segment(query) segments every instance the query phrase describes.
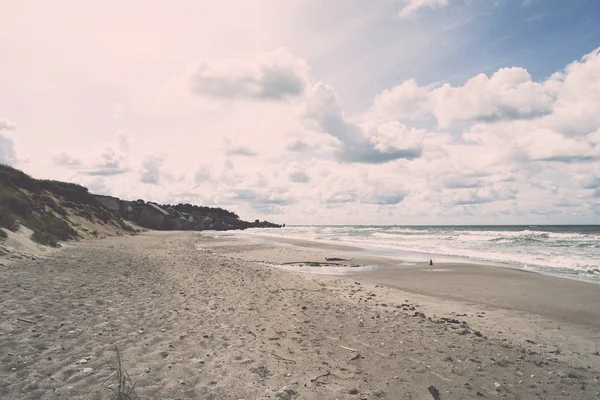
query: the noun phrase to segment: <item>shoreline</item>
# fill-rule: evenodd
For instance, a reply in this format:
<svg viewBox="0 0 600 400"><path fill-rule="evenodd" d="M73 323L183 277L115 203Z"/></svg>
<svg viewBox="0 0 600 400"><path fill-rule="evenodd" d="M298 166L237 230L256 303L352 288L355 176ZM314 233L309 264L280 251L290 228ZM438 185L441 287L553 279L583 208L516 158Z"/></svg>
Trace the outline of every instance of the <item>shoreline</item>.
<svg viewBox="0 0 600 400"><path fill-rule="evenodd" d="M307 249L321 253L328 251L339 252L331 255L338 256L353 253L353 263L379 267L368 271L357 272L350 267L346 275L376 284L381 284L417 294L433 295L442 298L507 306L517 310L533 306L545 315L562 310L563 316L571 322L584 321L594 321L594 327L600 329L600 309L594 308L593 304L600 304L600 287L598 283L543 274L537 271L475 263L449 262L435 262L432 268L427 262L406 262L393 258L360 254L363 249L355 246L334 245L302 239L274 238L267 236L258 236L258 240L266 240L265 246L277 246L281 244ZM572 305L581 304L587 310L584 317L572 318L571 309L562 307L566 296L571 299ZM511 300L519 296L523 305ZM307 251L308 258L316 256ZM245 237L233 237L243 241ZM290 258L282 262L290 262Z"/></svg>
<svg viewBox="0 0 600 400"><path fill-rule="evenodd" d="M314 240L286 237L281 237L257 234L253 233L248 233L223 235L257 242L265 244L274 244L295 246L324 251L329 250L348 252L362 252L367 253L365 257L381 259L389 259L397 262L414 263L424 263L427 261L414 260L410 260L401 256L408 255L418 256L422 259L435 259L434 266L445 264L473 265L489 267L510 269L528 273L532 273L555 278L571 280L598 285L600 285L600 277L596 278L591 278L574 274L551 272L544 270L539 267L535 269L512 262L504 262L480 259L474 259L464 256L456 256L440 254L434 254L423 252L399 250L390 250L378 247L374 247L338 244L322 240ZM218 237L220 237L216 231Z"/></svg>
<svg viewBox="0 0 600 400"><path fill-rule="evenodd" d="M448 314L456 310L469 310L468 321L497 337L504 337L507 332L519 343L529 340L551 346L561 343L572 350L571 362L592 364L600 368L600 358L592 353L600 349L596 339L600 336L600 287L594 283L549 276L533 271L468 263L435 263L432 269L428 263L402 263L395 259L360 254L360 248L349 246L324 246L319 242L297 239L279 238L271 243L262 243L230 235L223 237L214 232L206 235L218 241L211 248L220 253L226 248L225 254L241 260L265 264L321 282L342 281L360 283L360 287L385 287L390 293L389 298L401 303L404 297L418 298L426 310L435 314ZM346 268L346 273L330 273L327 268L315 268L310 271L302 268L279 265L291 261L324 261L325 256L338 257L352 254L352 264L378 266L368 271L358 271L354 268ZM565 340L565 335L572 339Z"/></svg>

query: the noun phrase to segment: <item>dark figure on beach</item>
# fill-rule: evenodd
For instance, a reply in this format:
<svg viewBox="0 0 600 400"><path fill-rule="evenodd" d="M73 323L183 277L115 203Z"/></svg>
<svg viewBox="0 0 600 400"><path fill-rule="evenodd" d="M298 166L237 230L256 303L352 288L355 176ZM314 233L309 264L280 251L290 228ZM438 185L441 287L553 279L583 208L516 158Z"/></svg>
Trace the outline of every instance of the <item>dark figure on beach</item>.
<svg viewBox="0 0 600 400"><path fill-rule="evenodd" d="M433 262L431 258L430 261L430 266L433 266Z"/></svg>

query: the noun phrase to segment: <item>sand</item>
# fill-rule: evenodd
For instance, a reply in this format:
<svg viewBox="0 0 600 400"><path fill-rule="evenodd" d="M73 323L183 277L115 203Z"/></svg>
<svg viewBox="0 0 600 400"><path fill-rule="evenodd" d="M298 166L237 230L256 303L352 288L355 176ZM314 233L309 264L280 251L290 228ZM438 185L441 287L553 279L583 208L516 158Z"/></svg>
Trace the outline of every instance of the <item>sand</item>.
<svg viewBox="0 0 600 400"><path fill-rule="evenodd" d="M596 315L588 304L577 305L570 292L594 301L595 287L559 279L548 282L563 299L555 317L549 304L542 310L533 307L534 300L517 307L517 298L505 308L501 303L519 293L497 289L497 282L510 286L526 273L501 281L495 268L483 273L476 266L445 266L455 271L446 285L439 276L450 277L448 272L423 271L422 266L408 266L404 278L384 268L358 274L332 276L301 273L279 267L279 263L328 256L346 256L352 249L327 249L264 245L192 232L149 232L138 235L82 241L40 259L12 261L0 267L0 399L109 399L114 396L115 346L120 348L124 364L142 399L434 399L437 391L441 399L509 398L514 399L599 399L600 393L597 321L588 321ZM357 260L352 262L393 266L394 261L381 259ZM492 293L490 302L479 301L477 286ZM544 291L543 281L532 280L525 288ZM582 311L580 320L570 314Z"/></svg>

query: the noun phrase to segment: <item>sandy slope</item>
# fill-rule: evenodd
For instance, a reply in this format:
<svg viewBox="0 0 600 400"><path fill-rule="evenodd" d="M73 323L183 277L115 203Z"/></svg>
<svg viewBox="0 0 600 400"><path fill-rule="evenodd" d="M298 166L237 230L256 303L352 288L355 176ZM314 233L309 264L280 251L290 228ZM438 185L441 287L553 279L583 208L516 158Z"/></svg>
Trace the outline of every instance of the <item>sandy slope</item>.
<svg viewBox="0 0 600 400"><path fill-rule="evenodd" d="M428 388L435 385L442 399L510 398L519 399L596 399L600 388L596 365L573 367L545 349L528 343L520 345L500 337L487 338L464 324L416 315L422 308L410 294L400 304L379 302L379 296L402 293L378 286L356 285L353 280L338 277L313 279L263 264L240 260L240 254L266 249L262 246L231 244L196 233L186 232L165 232L81 242L42 260L24 261L0 267L0 399L110 399L110 385L114 383L115 345L121 347L125 364L144 399L434 399Z"/></svg>

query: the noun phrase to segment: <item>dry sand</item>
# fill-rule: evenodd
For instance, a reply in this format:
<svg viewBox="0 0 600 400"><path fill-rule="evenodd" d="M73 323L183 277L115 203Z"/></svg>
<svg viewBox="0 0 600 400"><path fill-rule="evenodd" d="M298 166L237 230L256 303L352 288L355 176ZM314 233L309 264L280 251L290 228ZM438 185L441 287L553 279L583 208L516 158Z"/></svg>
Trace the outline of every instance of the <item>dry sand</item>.
<svg viewBox="0 0 600 400"><path fill-rule="evenodd" d="M386 268L349 277L304 274L282 269L277 264L312 257L316 260L352 249L306 249L256 244L190 232L152 232L139 235L83 241L41 259L19 261L0 266L0 399L110 399L115 381L115 344L120 347L125 364L142 399L433 399L437 389L440 399L599 399L598 324L593 307L575 304L570 291L589 300L597 299L597 288L559 279L548 282L555 295L564 297L555 317L551 305L539 310L531 305L516 306L518 298L506 307L501 304L519 293L497 289L499 285L516 285L524 274L508 278L493 269L485 273L472 266L446 266L455 273L428 271L420 266L408 267L404 278ZM356 260L360 264L377 263L391 267L394 261L382 259ZM527 290L540 290L529 296L540 296L545 287L535 282L526 283ZM474 290L487 287L492 300ZM470 275L479 273L478 284ZM581 311L581 319L572 316Z"/></svg>

